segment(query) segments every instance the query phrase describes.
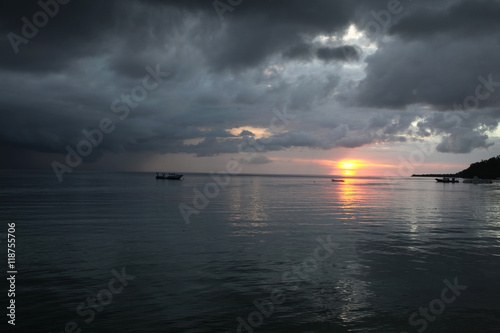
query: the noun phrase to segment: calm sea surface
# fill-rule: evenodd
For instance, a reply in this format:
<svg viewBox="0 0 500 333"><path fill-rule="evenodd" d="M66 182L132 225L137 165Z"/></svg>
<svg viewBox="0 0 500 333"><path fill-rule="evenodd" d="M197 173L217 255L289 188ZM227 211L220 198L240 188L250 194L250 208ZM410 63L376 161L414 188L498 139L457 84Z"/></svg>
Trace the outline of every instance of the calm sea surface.
<svg viewBox="0 0 500 333"><path fill-rule="evenodd" d="M183 181L155 180L153 174L77 172L67 175L60 185L53 173L1 172L0 177L0 244L5 277L8 221L16 224L16 332L206 332L500 332L500 185L440 184L431 179L419 178L396 179L382 178L349 179L344 183L333 183L328 178L298 177L235 176L223 187L215 186L211 177L204 175L187 175ZM7 284L3 278L1 332L12 330L7 324ZM180 203L190 221L189 226L179 209ZM206 189L210 198L199 197Z"/></svg>

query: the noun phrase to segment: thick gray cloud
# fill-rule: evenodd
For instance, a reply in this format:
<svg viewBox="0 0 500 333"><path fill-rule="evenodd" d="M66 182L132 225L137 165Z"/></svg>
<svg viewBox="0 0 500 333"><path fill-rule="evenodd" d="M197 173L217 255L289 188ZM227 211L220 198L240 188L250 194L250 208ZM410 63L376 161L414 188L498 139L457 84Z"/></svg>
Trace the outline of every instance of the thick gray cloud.
<svg viewBox="0 0 500 333"><path fill-rule="evenodd" d="M418 123L419 133L420 137L428 137L432 135L442 135L442 140L436 148L437 151L447 153L468 153L477 148L487 149L493 145L487 134L488 131L493 131L497 126L500 119L500 110L488 110L481 112L442 112L434 113Z"/></svg>
<svg viewBox="0 0 500 333"><path fill-rule="evenodd" d="M442 152L465 153L470 153L473 149L478 148L488 148L494 144L486 142L488 138L487 135L469 131L461 129L455 129L453 133L443 139L443 141L436 147L437 151Z"/></svg>
<svg viewBox="0 0 500 333"><path fill-rule="evenodd" d="M292 59L307 60L311 59L314 50L312 45L301 42L301 43L294 45L287 49L283 52L283 57L286 59Z"/></svg>
<svg viewBox="0 0 500 333"><path fill-rule="evenodd" d="M439 109L451 110L457 105L468 103L467 107L485 108L500 105L500 65L497 60L500 55L500 39L497 33L499 27L500 1L465 1L447 1L408 6L398 15L393 16L386 27L387 35L391 37L380 43L378 52L367 58L366 78L360 84L357 102L362 105L400 109L412 104L419 103L429 105ZM490 81L489 85L485 87L484 81ZM475 98L478 94L484 98Z"/></svg>
<svg viewBox="0 0 500 333"><path fill-rule="evenodd" d="M255 156L257 157L246 159L240 159L239 162L245 164L253 164L257 165L266 164L272 163L272 160L263 155L262 155Z"/></svg>
<svg viewBox="0 0 500 333"><path fill-rule="evenodd" d="M498 125L497 110L500 104L500 40L497 33L499 1L469 1L449 0L441 2L426 0L404 3L400 12L391 15L385 26L378 22L388 12L387 1L283 1L273 0L243 1L231 10L219 14L210 1L147 0L101 1L72 1L54 8L55 0L42 2L52 4L46 24L39 24L32 36L26 36L26 20L43 19L43 10L37 1L7 1L1 3L0 84L0 152L4 166L47 164L48 159L65 156L67 146L76 147L85 136L81 131L97 129L102 119L109 118L115 127L85 160L94 161L111 152L186 153L201 156L236 153L246 138L255 138L254 131L244 131L234 136L229 130L247 126L264 129L283 126L282 131L272 132L268 139L256 139L268 152L306 147L315 149L354 148L379 142L390 143L441 136L443 140L437 148L440 152L462 153L491 145L487 134ZM139 91L149 68L157 67L169 74L143 98L137 95L133 107L126 104L126 96ZM433 110L451 110L455 104L464 104L471 118L457 125L446 123ZM350 25L367 32L371 46L359 39L343 40ZM273 121L284 109L297 116L292 119ZM127 116L113 111L113 104L128 108ZM369 29L379 23L378 35ZM419 124L416 130L411 126L418 118Z"/></svg>
<svg viewBox="0 0 500 333"><path fill-rule="evenodd" d="M116 8L114 1L72 1L66 5L48 6L50 12L56 14L51 17L44 12L36 0L21 1L2 1L0 9L0 15L2 38L0 45L0 68L10 71L36 73L44 74L50 72L57 72L68 68L76 59L101 55L106 52L109 46L109 40L102 32L113 28ZM17 37L8 37L9 32L26 40L17 46L19 53L14 52L11 39L17 41ZM34 24L34 16L41 23L41 27ZM24 17L30 24L25 24ZM27 35L22 33L27 31Z"/></svg>
<svg viewBox="0 0 500 333"><path fill-rule="evenodd" d="M399 40L390 42L382 49L367 59L366 78L360 83L357 102L366 106L386 107L398 109L404 108L409 105L419 103L433 106L439 109L452 110L455 104L462 104L466 102L468 107L477 107L482 108L500 105L500 66L497 60L500 53L500 44L496 42L496 36L486 36L472 40L464 39L446 38L442 36L429 40L414 40L410 42ZM486 88L484 83L489 81L490 85Z"/></svg>
<svg viewBox="0 0 500 333"><path fill-rule="evenodd" d="M341 61L350 61L359 60L360 56L360 51L356 47L348 45L337 47L330 48L332 47L324 47L318 48L317 53L317 57L322 60L326 61L326 62L334 60Z"/></svg>
<svg viewBox="0 0 500 333"><path fill-rule="evenodd" d="M417 38L429 38L439 34L453 34L459 38L474 36L479 36L490 35L492 31L500 28L500 22L497 17L500 17L500 2L495 0L479 0L474 1L460 1L437 3L438 6L417 8L412 14L406 16L400 20L390 28L389 33L401 36L406 39L411 40Z"/></svg>

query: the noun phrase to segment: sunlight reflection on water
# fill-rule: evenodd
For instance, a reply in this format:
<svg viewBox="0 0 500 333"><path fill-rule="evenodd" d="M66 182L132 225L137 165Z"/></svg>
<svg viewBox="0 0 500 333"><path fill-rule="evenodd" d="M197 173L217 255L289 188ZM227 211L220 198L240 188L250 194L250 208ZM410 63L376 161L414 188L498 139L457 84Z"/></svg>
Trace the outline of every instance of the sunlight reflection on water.
<svg viewBox="0 0 500 333"><path fill-rule="evenodd" d="M500 295L500 185L438 184L431 179L401 179L367 178L347 179L345 183L336 183L327 178L293 177L236 177L186 225L178 209L179 203L192 204L194 189L203 187L211 178L201 175L188 176L181 182L156 181L151 175L80 173L61 185L54 182L53 175L42 174L30 178L22 174L2 175L1 207L4 218L18 223L19 250L24 279L20 287L19 301L27 305L21 310L32 326L57 331L68 321L76 321L88 330L133 332L142 331L186 331L195 332L236 331L237 318L256 311L254 300L268 297L273 288L283 288L282 273L292 270L312 255L319 237L331 236L336 246L335 253L313 271L297 290L288 292L284 303L276 307L258 330L264 332L368 332L397 331L408 328L408 316L421 306L427 305L442 288L442 281L457 276L470 287L427 331L445 331L451 328L474 330L478 327L497 327L494 321L476 319L485 313L500 317L498 303L491 295ZM126 265L138 278L88 327L75 312L75 307L109 280L109 271ZM40 300L49 305L46 309L38 307ZM140 325L131 318L142 318Z"/></svg>

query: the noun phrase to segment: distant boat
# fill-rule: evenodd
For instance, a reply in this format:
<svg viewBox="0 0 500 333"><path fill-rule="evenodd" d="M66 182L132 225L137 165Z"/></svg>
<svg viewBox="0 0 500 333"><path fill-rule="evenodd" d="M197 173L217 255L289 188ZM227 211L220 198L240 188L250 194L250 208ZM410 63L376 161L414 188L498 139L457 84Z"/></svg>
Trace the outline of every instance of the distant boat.
<svg viewBox="0 0 500 333"><path fill-rule="evenodd" d="M160 173L162 174L156 173L156 179L160 179L177 180L182 180L180 179L184 176L182 174L170 173Z"/></svg>
<svg viewBox="0 0 500 333"><path fill-rule="evenodd" d="M473 179L466 179L462 182L464 183L481 184L491 184L494 182L488 179L480 179L476 176L474 176Z"/></svg>
<svg viewBox="0 0 500 333"><path fill-rule="evenodd" d="M330 179L333 181L331 182L345 182L345 180L341 179L332 179L334 178Z"/></svg>
<svg viewBox="0 0 500 333"><path fill-rule="evenodd" d="M436 181L442 183L459 183L459 180L457 180L454 178L453 177L450 181L450 179L446 177L445 177L441 179L436 178Z"/></svg>

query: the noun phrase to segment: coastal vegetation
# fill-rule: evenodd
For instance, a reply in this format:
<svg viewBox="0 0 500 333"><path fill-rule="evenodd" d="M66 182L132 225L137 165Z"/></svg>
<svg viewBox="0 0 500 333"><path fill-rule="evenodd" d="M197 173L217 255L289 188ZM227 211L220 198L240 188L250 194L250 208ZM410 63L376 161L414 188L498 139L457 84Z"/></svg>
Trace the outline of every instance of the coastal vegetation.
<svg viewBox="0 0 500 333"><path fill-rule="evenodd" d="M415 174L411 177L445 177L468 178L472 178L476 176L482 179L493 179L500 178L500 155L487 160L483 160L479 162L472 163L468 168L461 171L455 174L425 174L417 175Z"/></svg>

